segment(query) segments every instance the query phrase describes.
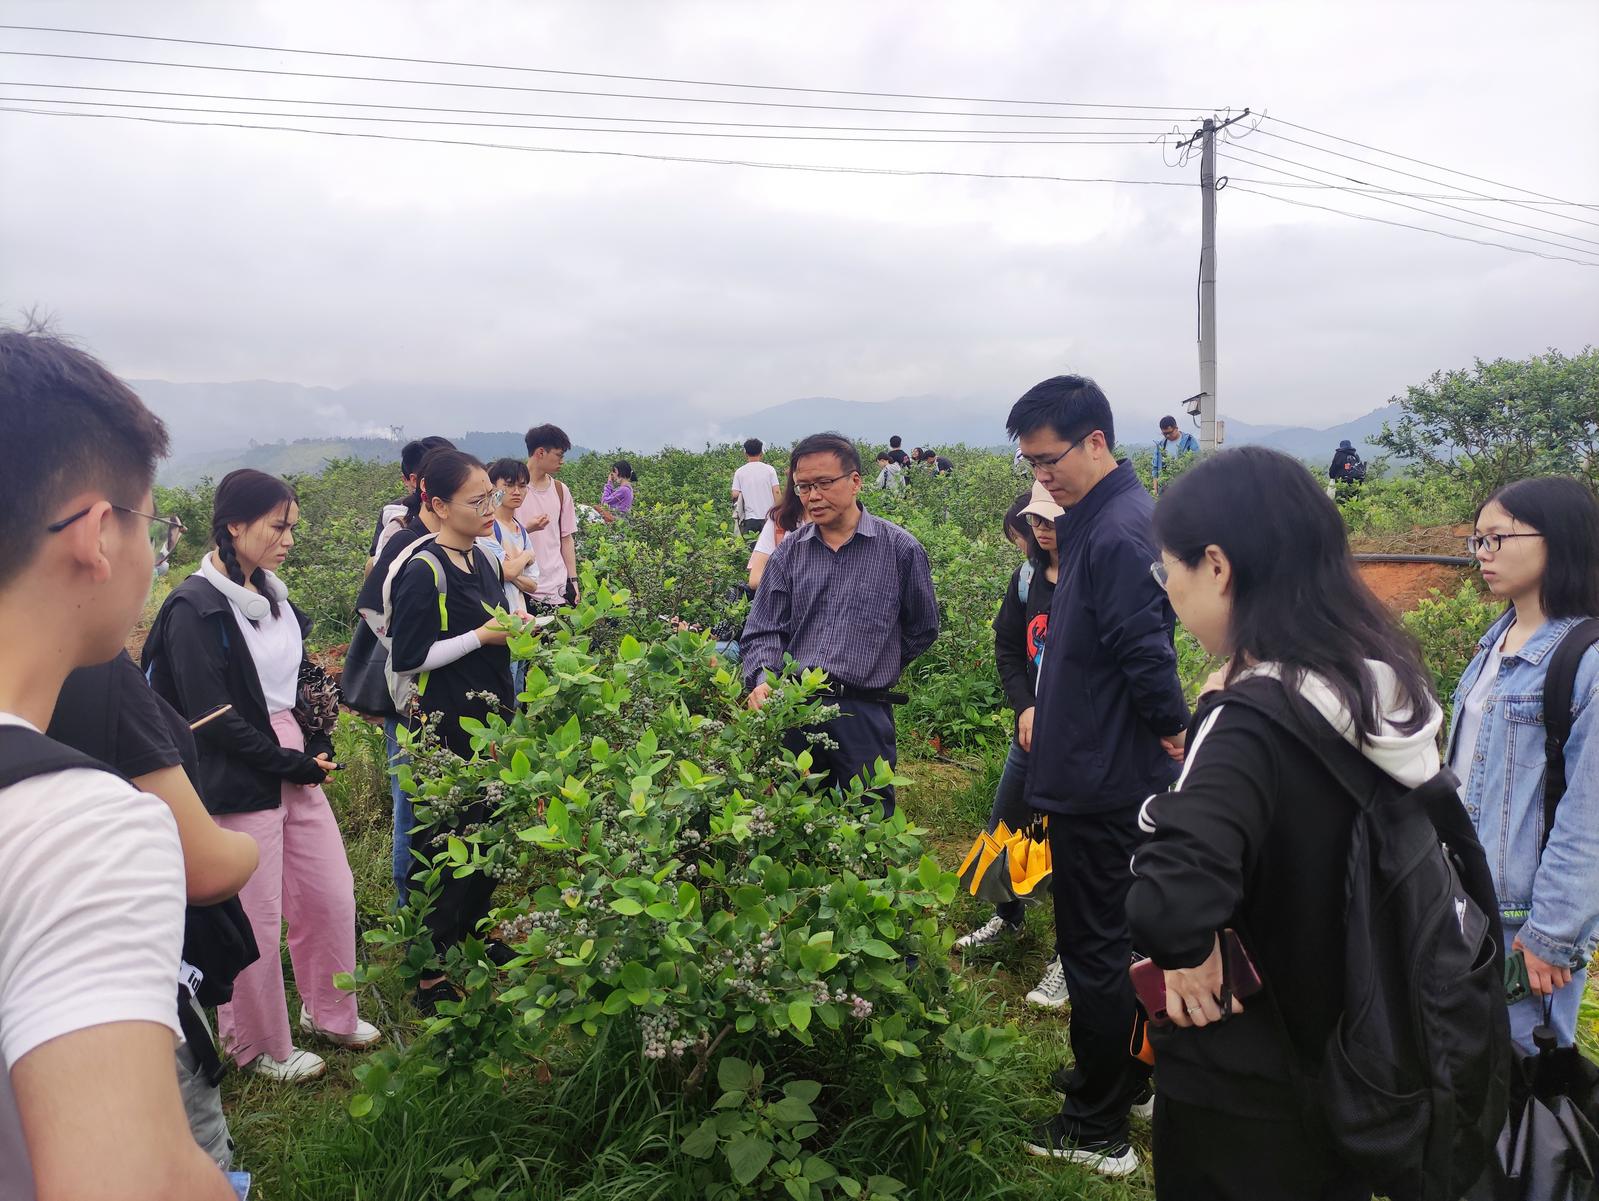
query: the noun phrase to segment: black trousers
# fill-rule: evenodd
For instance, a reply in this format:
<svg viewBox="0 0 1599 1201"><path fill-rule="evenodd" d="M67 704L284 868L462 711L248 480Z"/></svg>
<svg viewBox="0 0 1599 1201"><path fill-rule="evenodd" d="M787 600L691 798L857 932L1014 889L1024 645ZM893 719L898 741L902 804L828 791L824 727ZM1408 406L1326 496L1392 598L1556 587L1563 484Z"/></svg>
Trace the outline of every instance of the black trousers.
<svg viewBox="0 0 1599 1201"><path fill-rule="evenodd" d="M1152 1140L1157 1201L1370 1201L1371 1191L1348 1178L1323 1142L1310 1136L1299 1121L1291 1117L1278 1121L1239 1117L1170 1100L1157 1092Z"/></svg>
<svg viewBox="0 0 1599 1201"><path fill-rule="evenodd" d="M452 869L446 868L440 873L437 895L431 908L424 918L424 925L430 936L436 952L441 958L449 948L464 941L489 912L496 883L492 877L482 873L472 873L457 879ZM459 832L452 828L435 828L415 834L413 844L430 857L443 849L445 836ZM486 821L491 814L488 806L473 805L460 817L460 824ZM414 865L410 887L414 891L421 889L421 879L431 869L419 862Z"/></svg>
<svg viewBox="0 0 1599 1201"><path fill-rule="evenodd" d="M741 532L746 535L753 534L759 534L764 526L765 518L743 519L739 524Z"/></svg>
<svg viewBox="0 0 1599 1201"><path fill-rule="evenodd" d="M1132 946L1124 904L1131 884L1130 859L1142 836L1138 828L1136 806L1120 810L1087 816L1048 814L1057 948L1070 996L1070 1037L1078 1085L1064 1098L1061 1114L1073 1127L1077 1141L1126 1138L1130 1107L1147 1086L1150 1068L1132 1057L1130 1047L1136 1000L1128 974Z"/></svg>
<svg viewBox="0 0 1599 1201"><path fill-rule="evenodd" d="M785 745L794 753L810 748L816 769L826 773L828 785L845 786L864 771L869 778L874 773L876 760L882 757L891 767L897 764L896 732L892 705L888 703L849 698L839 701L840 716L817 726L791 731L785 736ZM889 786L879 792L885 818L893 814L896 802L894 786ZM835 750L812 745L805 735L823 733L838 745Z"/></svg>

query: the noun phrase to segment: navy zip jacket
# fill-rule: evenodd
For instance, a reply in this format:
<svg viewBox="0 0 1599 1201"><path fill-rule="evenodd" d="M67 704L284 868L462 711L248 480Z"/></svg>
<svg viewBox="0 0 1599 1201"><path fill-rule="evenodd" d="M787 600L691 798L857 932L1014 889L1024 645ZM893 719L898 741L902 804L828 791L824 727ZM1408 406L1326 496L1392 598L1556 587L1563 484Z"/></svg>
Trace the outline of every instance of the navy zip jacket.
<svg viewBox="0 0 1599 1201"><path fill-rule="evenodd" d="M1056 521L1060 568L1050 612L1048 643L1039 672L1028 800L1035 809L1073 815L1101 813L1139 805L1152 793L1168 789L1180 770L1158 740L1184 731L1189 714L1177 676L1174 642L1175 614L1149 568L1159 557L1150 526L1154 502L1125 460Z"/></svg>

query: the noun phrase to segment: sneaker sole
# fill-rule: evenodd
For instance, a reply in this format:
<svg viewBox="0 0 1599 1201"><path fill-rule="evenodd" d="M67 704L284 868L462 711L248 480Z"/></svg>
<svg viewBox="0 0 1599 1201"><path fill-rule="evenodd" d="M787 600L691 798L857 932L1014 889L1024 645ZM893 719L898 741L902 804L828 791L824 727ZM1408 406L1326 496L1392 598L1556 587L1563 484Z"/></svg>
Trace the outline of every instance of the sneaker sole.
<svg viewBox="0 0 1599 1201"><path fill-rule="evenodd" d="M300 1025L301 1032L324 1043L350 1050L364 1050L374 1046L382 1041L382 1032L378 1031L370 1039L358 1039L351 1035L342 1035L322 1030L307 1022L302 1018Z"/></svg>
<svg viewBox="0 0 1599 1201"><path fill-rule="evenodd" d="M1064 1008L1070 997L1062 997L1057 1001L1036 992L1029 992L1025 999L1031 1005L1054 1010Z"/></svg>
<svg viewBox="0 0 1599 1201"><path fill-rule="evenodd" d="M1104 1153L1076 1148L1062 1148L1044 1147L1029 1141L1025 1145L1028 1153L1038 1157L1058 1159L1085 1167L1103 1176L1118 1178L1130 1175L1137 1171L1139 1164L1136 1154L1130 1147L1120 1155L1112 1156Z"/></svg>

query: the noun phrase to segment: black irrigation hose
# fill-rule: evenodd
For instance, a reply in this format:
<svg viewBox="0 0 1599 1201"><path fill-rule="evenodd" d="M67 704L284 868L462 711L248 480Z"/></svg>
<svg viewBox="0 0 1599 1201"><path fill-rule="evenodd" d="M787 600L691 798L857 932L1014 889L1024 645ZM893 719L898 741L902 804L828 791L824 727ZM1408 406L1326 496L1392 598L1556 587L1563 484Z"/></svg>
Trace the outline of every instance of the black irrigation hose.
<svg viewBox="0 0 1599 1201"><path fill-rule="evenodd" d="M1476 561L1470 557L1421 554L1398 554L1358 553L1353 556L1358 563L1396 563L1433 564L1460 567L1471 567Z"/></svg>

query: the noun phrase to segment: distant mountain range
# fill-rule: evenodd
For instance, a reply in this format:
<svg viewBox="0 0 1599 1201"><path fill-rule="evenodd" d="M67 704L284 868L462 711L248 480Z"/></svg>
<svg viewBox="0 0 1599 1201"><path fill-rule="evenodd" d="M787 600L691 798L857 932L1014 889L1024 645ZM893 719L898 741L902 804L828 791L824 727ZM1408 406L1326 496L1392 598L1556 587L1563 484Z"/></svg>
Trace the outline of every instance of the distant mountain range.
<svg viewBox="0 0 1599 1201"><path fill-rule="evenodd" d="M664 398L574 398L533 390L356 385L335 389L269 381L193 383L134 381L134 388L169 425L174 451L161 476L163 484L183 485L245 466L276 473L314 471L331 458L395 459L403 439L441 432L482 459L523 454L522 431L532 424L555 421L581 444L648 452L670 445L694 450L708 443L740 442L751 435L781 446L818 430L837 430L879 445L898 432L908 446L1003 446L1004 420L1014 397L913 396L873 404L822 396L794 399L741 417L712 419ZM1227 421L1226 445L1265 444L1313 461L1328 458L1340 439L1348 438L1370 459L1378 453L1370 439L1398 415L1398 405L1389 405L1355 420L1324 429ZM1132 408L1119 414L1118 435L1123 444L1154 444L1159 417L1177 406L1142 412ZM508 429L457 434L459 415L501 415Z"/></svg>

